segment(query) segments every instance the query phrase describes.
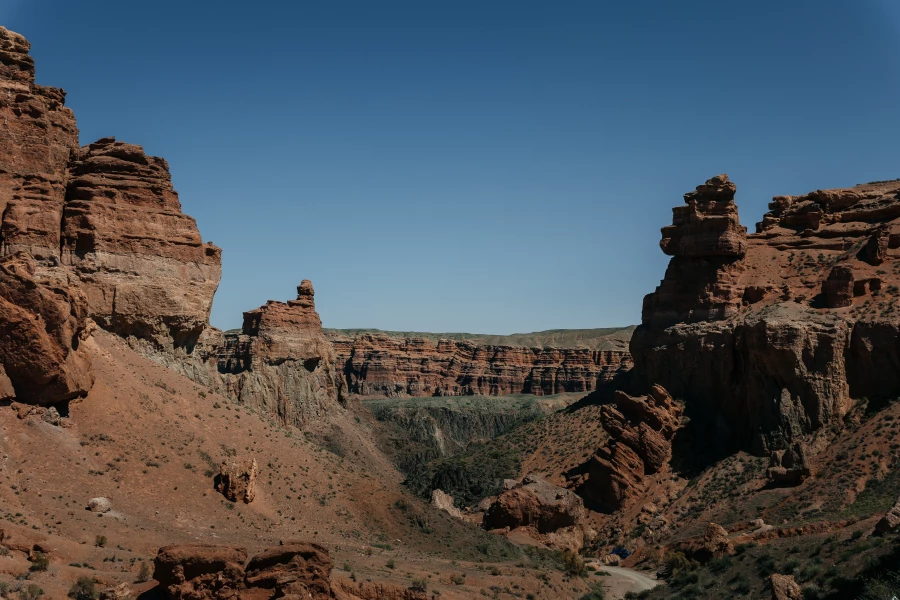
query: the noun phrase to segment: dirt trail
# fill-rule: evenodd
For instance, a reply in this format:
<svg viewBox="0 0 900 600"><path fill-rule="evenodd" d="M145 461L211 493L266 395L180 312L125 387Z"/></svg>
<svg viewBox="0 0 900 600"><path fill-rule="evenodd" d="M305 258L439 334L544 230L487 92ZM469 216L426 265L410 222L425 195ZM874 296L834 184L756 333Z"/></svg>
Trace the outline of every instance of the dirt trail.
<svg viewBox="0 0 900 600"><path fill-rule="evenodd" d="M639 592L652 589L661 583L656 580L640 572L627 568L604 565L598 562L592 562L593 566L599 571L604 572L610 575L602 578L603 584L606 589L609 599L614 600L624 598L625 593L630 592Z"/></svg>

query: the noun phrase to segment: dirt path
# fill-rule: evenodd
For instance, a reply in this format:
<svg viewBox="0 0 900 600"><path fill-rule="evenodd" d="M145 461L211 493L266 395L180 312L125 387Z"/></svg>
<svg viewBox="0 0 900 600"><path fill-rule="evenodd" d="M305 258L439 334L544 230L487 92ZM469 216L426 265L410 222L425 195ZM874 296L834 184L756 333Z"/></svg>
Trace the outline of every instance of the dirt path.
<svg viewBox="0 0 900 600"><path fill-rule="evenodd" d="M624 598L625 593L630 592L639 592L652 589L660 583L651 577L637 571L631 569L604 565L594 561L593 566L599 571L610 574L606 577L602 577L602 582L607 591L608 597L612 600Z"/></svg>

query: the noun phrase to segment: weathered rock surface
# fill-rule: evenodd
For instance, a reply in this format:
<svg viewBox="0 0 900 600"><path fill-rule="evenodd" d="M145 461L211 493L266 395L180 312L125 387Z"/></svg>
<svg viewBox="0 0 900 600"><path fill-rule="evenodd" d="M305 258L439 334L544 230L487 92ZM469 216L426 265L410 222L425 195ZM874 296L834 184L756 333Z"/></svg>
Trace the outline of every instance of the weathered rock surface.
<svg viewBox="0 0 900 600"><path fill-rule="evenodd" d="M173 600L220 600L240 598L263 600L274 598L298 598L321 600L334 598L330 583L332 563L327 550L315 544L292 542L261 552L247 562L247 551L242 548L201 544L184 544L161 548L155 560L154 576L168 599Z"/></svg>
<svg viewBox="0 0 900 600"><path fill-rule="evenodd" d="M332 347L324 335L314 301L312 283L305 279L298 288L298 299L286 302L270 301L262 307L245 313L242 331L237 334L225 334L221 341L216 340L214 366L217 374L208 376L210 385L223 387L223 392L237 400L278 417L284 423L301 425L314 418L320 417L342 400L342 380L335 371L335 359Z"/></svg>
<svg viewBox="0 0 900 600"><path fill-rule="evenodd" d="M876 531L880 533L893 533L900 530L900 499L899 497L895 504L876 525Z"/></svg>
<svg viewBox="0 0 900 600"><path fill-rule="evenodd" d="M799 484L811 476L812 472L811 458L807 449L802 443L796 442L788 448L783 450L774 450L771 455L767 475L770 480L777 485L794 486Z"/></svg>
<svg viewBox="0 0 900 600"><path fill-rule="evenodd" d="M88 508L91 512L100 513L106 513L110 511L112 507L111 502L108 498L104 497L97 497L91 498L88 502Z"/></svg>
<svg viewBox="0 0 900 600"><path fill-rule="evenodd" d="M792 575L784 575L775 573L770 576L770 581L772 592L772 600L802 600L804 597L802 589Z"/></svg>
<svg viewBox="0 0 900 600"><path fill-rule="evenodd" d="M728 536L728 532L720 525L713 523L709 523L703 537L686 540L676 547L690 558L704 564L721 557L734 554L734 547Z"/></svg>
<svg viewBox="0 0 900 600"><path fill-rule="evenodd" d="M893 306L900 291L896 268L900 243L900 181L879 182L846 189L817 191L801 197L776 196L755 234L744 235L733 202L734 186L720 175L686 196L687 207L676 208L672 226L663 229L663 250L674 256L658 289L645 298L642 325L634 332L630 348L635 363L632 375L636 393L656 382L684 401L694 426L708 429L705 435L723 450L742 448L764 455L785 448L826 426L839 422L852 405L852 397L886 398L900 392L900 358L897 350L900 328Z"/></svg>
<svg viewBox="0 0 900 600"><path fill-rule="evenodd" d="M396 338L383 335L364 334L355 338L332 336L338 364L346 379L348 391L359 395L410 396L504 395L521 393L545 395L567 392L590 392L631 366L631 358L626 352L583 349L536 348L484 345L466 341L442 340L435 342L422 338Z"/></svg>
<svg viewBox="0 0 900 600"><path fill-rule="evenodd" d="M0 119L3 123L3 134L0 138L0 248L0 254L8 255L21 251L31 254L40 263L52 263L58 260L60 245L60 224L65 196L66 170L70 154L78 145L78 131L72 111L64 106L66 93L60 89L36 85L34 62L29 54L30 44L23 36L0 27Z"/></svg>
<svg viewBox="0 0 900 600"><path fill-rule="evenodd" d="M338 600L428 600L431 596L427 592L382 582L356 582L339 579L332 585Z"/></svg>
<svg viewBox="0 0 900 600"><path fill-rule="evenodd" d="M463 516L462 511L455 506L453 496L450 495L439 489L432 490L431 500L431 504L436 508L443 511L456 518L462 518Z"/></svg>
<svg viewBox="0 0 900 600"><path fill-rule="evenodd" d="M232 502L242 502L249 505L255 498L255 488L259 470L257 460L254 458L241 465L235 461L223 461L216 482L216 489Z"/></svg>
<svg viewBox="0 0 900 600"><path fill-rule="evenodd" d="M502 493L491 505L484 516L483 527L488 530L507 528L530 527L542 534L548 534L564 528L582 526L585 516L583 501L574 492L553 485L535 475L527 475L519 485Z"/></svg>
<svg viewBox="0 0 900 600"><path fill-rule="evenodd" d="M89 358L79 348L80 339L86 329L86 312L84 300L76 290L57 286L56 282L43 280L37 272L35 260L28 253L20 252L0 259L0 362L3 372L0 378L0 396L29 404L50 405L70 400L86 394L94 383Z"/></svg>
<svg viewBox="0 0 900 600"><path fill-rule="evenodd" d="M147 156L141 147L104 138L73 153L68 169L68 180L62 220L62 263L73 268L87 297L90 316L104 328L124 336L132 335L153 340L162 347L191 348L208 322L212 301L221 276L221 250L210 243L204 244L193 219L183 214L177 194L173 189L167 162L160 158Z"/></svg>
<svg viewBox="0 0 900 600"><path fill-rule="evenodd" d="M611 512L622 508L632 500L638 498L644 490L644 478L667 469L672 453L672 440L681 426L682 407L660 386L653 386L647 396L633 397L621 391L614 393L614 403L601 407L601 426L611 436L607 445L599 449L586 465L587 479L581 482L578 489L579 493L597 509Z"/></svg>

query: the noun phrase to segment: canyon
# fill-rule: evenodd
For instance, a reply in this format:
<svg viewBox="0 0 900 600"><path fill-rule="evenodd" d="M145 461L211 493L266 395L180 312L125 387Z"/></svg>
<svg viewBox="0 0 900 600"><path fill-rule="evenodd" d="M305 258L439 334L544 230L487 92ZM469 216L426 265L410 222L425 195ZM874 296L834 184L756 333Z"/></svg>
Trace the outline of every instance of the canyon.
<svg viewBox="0 0 900 600"><path fill-rule="evenodd" d="M760 597L775 589L798 590L816 599L851 597L896 560L896 506L900 488L900 311L900 179L774 198L752 234L739 221L736 184L722 173L689 191L661 233L660 248L670 259L664 278L644 300L641 325L614 331L542 332L503 337L323 329L311 281L301 280L295 299L268 302L243 314L242 329L224 332L209 325L209 314L222 274L222 249L201 237L196 221L183 213L167 161L110 137L80 146L75 118L60 89L38 85L27 39L0 26L0 179L0 582L36 580L57 598L80 576L124 592L179 598L289 597L426 599L479 597L582 598L595 588L578 553L669 578L641 597ZM137 574L154 560L156 580ZM807 562L788 568L794 555Z"/></svg>

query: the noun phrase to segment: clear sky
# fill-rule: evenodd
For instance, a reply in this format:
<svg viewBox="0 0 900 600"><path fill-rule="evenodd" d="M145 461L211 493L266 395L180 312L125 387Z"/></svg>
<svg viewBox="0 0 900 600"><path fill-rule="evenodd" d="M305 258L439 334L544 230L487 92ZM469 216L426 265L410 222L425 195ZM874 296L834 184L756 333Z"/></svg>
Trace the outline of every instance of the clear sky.
<svg viewBox="0 0 900 600"><path fill-rule="evenodd" d="M325 326L504 333L638 323L642 297L657 285L668 261L658 248L659 232L684 194L710 176L726 171L737 184L742 222L753 230L772 196L900 177L900 6L895 0L579 2L481 1L239 1L0 0L0 23L30 38L39 83L66 88L85 143L110 134L168 159L185 212L197 218L203 237L223 247L223 279L213 308L212 323L223 328L239 326L242 312L271 299L291 299L301 278L312 279Z"/></svg>

